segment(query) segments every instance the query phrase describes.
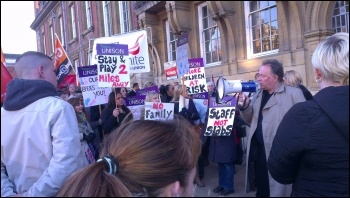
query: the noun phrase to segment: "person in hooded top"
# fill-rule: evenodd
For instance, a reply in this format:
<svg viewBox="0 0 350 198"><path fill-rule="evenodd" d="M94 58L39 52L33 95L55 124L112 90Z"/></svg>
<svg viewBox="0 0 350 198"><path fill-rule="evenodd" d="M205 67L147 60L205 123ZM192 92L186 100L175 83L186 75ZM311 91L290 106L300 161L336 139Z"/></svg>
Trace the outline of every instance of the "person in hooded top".
<svg viewBox="0 0 350 198"><path fill-rule="evenodd" d="M1 109L1 196L30 196L34 197L47 196L49 197L55 195L68 177L74 172L83 167L84 156L80 153L80 140L77 121L73 107L68 103L58 96L57 87L56 69L50 57L42 53L30 51L24 53L18 57L14 66L18 78L13 79L8 85L7 90L7 96Z"/></svg>

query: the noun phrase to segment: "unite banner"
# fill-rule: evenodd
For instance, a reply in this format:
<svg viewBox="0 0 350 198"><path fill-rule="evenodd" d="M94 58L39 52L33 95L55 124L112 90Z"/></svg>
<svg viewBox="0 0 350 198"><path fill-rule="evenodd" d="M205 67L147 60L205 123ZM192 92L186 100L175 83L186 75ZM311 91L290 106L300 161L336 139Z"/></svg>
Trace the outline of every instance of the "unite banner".
<svg viewBox="0 0 350 198"><path fill-rule="evenodd" d="M128 45L129 55L127 61L128 61L129 69L130 73L139 73L150 72L150 67L148 47L147 34L146 30L140 30L142 31L133 32L116 36L108 37L103 37L95 39L94 41L91 59L91 64L97 64L98 60L97 59L97 50L96 48L97 44L123 44Z"/></svg>

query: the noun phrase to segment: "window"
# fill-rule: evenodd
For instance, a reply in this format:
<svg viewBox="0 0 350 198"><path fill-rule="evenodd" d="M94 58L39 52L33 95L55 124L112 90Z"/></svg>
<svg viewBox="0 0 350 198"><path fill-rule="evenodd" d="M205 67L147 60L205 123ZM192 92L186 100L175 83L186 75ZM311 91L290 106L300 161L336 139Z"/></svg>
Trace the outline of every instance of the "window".
<svg viewBox="0 0 350 198"><path fill-rule="evenodd" d="M120 17L121 33L131 32L130 31L130 9L129 2L127 1L119 1L119 11Z"/></svg>
<svg viewBox="0 0 350 198"><path fill-rule="evenodd" d="M59 20L60 34L60 41L63 47L64 45L64 33L63 24L63 20L62 16L63 15L59 16Z"/></svg>
<svg viewBox="0 0 350 198"><path fill-rule="evenodd" d="M221 47L221 43L220 32L218 28L217 23L210 18L208 7L206 3L199 5L198 9L199 17L199 30L200 36L201 54L203 58L206 65L207 66L215 65L220 64L222 58Z"/></svg>
<svg viewBox="0 0 350 198"><path fill-rule="evenodd" d="M111 28L111 15L110 10L111 12L110 5L110 1L102 1L103 8L104 24L105 36L110 36L112 35Z"/></svg>
<svg viewBox="0 0 350 198"><path fill-rule="evenodd" d="M74 5L73 3L70 7L71 20L72 24L71 23L72 27L72 39L76 38L76 32L75 17Z"/></svg>
<svg viewBox="0 0 350 198"><path fill-rule="evenodd" d="M172 32L170 28L170 26L168 20L165 23L166 31L167 41L167 45L168 61L176 61L176 50L177 38Z"/></svg>
<svg viewBox="0 0 350 198"><path fill-rule="evenodd" d="M46 54L46 47L45 36L44 32L42 32L41 37L41 49L42 53Z"/></svg>
<svg viewBox="0 0 350 198"><path fill-rule="evenodd" d="M85 5L86 21L86 29L90 28L92 25L92 21L91 6L91 2L89 1L85 1Z"/></svg>
<svg viewBox="0 0 350 198"><path fill-rule="evenodd" d="M86 65L90 65L91 63L91 57L92 51L87 51L86 54L87 60L86 61Z"/></svg>
<svg viewBox="0 0 350 198"><path fill-rule="evenodd" d="M53 25L50 25L49 29L50 27L50 35L51 33L50 37L51 35L50 39L51 43L50 41L52 51L50 52L54 53L54 49L55 47L54 42L55 44L54 40L55 42L54 37Z"/></svg>
<svg viewBox="0 0 350 198"><path fill-rule="evenodd" d="M345 32L349 33L349 2L347 1L336 1L335 7L333 11L332 22L332 27L336 33L339 32Z"/></svg>
<svg viewBox="0 0 350 198"><path fill-rule="evenodd" d="M79 60L78 59L74 59L74 66L75 68L79 67ZM76 71L77 71L77 70L76 69Z"/></svg>
<svg viewBox="0 0 350 198"><path fill-rule="evenodd" d="M247 43L248 57L260 56L278 52L279 47L278 38L278 28L277 13L277 9L275 1L244 1L245 10L245 14L247 30Z"/></svg>

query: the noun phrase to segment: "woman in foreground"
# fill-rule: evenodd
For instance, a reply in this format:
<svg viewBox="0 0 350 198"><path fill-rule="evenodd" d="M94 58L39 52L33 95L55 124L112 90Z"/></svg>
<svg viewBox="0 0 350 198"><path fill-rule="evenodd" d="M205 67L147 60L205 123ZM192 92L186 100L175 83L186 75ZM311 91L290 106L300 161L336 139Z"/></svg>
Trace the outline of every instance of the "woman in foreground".
<svg viewBox="0 0 350 198"><path fill-rule="evenodd" d="M175 197L178 196L192 196L194 189L193 182L195 175L197 162L200 152L201 144L192 127L190 127L188 122L181 118L176 118L171 121L159 121L145 120L131 121L132 123L124 123L104 141L100 156L103 156L100 160L73 174L65 183L56 196L122 197L157 196Z"/></svg>

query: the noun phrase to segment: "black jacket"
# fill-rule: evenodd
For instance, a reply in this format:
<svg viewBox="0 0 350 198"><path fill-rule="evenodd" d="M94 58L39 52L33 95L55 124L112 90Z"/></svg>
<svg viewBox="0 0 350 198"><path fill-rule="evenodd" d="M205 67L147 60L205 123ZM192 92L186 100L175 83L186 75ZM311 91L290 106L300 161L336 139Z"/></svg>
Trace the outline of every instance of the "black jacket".
<svg viewBox="0 0 350 198"><path fill-rule="evenodd" d="M102 112L101 118L102 122L102 127L105 134L108 134L118 127L119 127L122 122L127 116L131 111L124 105L122 107L124 113L120 113L118 116L118 120L117 118L113 116L113 112L114 108L110 108L106 107ZM132 118L132 114L130 116L129 118Z"/></svg>
<svg viewBox="0 0 350 198"><path fill-rule="evenodd" d="M314 96L314 99L294 105L286 114L280 124L273 142L268 161L268 168L271 175L275 180L283 184L293 184L292 196L307 196L320 197L325 196L330 197L349 196L349 86L342 86L338 87L328 87L321 90Z"/></svg>

